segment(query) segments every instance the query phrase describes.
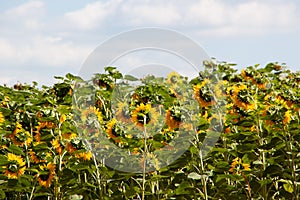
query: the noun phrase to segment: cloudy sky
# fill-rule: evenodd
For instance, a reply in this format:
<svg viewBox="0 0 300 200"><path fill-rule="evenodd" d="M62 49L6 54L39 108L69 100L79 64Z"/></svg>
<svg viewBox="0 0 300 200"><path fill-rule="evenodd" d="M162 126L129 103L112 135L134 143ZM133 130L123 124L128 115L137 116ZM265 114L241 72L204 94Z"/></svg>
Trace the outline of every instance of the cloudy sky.
<svg viewBox="0 0 300 200"><path fill-rule="evenodd" d="M191 38L202 46L210 56L220 61L226 61L236 63L238 68L256 64L264 65L269 62L275 62L286 63L292 70L300 70L300 0L290 0L204 0L169 1L161 0L104 0L100 1L90 0L47 0L41 1L37 0L29 1L13 0L15 1L2 1L0 7L0 84L9 84L36 81L40 84L50 84L54 81L53 76L60 76L70 72L77 75L84 61L93 50L104 41L121 32L144 27L160 27L177 31ZM128 64L135 65L134 61L129 59Z"/></svg>

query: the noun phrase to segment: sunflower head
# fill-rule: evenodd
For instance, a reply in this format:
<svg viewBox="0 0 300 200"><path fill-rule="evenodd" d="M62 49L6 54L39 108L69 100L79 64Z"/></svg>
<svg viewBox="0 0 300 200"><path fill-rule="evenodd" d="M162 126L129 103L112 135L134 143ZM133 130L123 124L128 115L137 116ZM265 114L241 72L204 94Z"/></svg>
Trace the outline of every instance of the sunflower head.
<svg viewBox="0 0 300 200"><path fill-rule="evenodd" d="M53 139L51 143L56 152L61 155L63 151L63 145L62 147L61 143L59 139Z"/></svg>
<svg viewBox="0 0 300 200"><path fill-rule="evenodd" d="M174 84L182 83L182 76L176 72L174 71L173 71L169 73L167 77L167 83Z"/></svg>
<svg viewBox="0 0 300 200"><path fill-rule="evenodd" d="M91 151L87 151L89 152L83 152L75 154L76 159L77 158L81 158L86 161L91 160L91 159L93 155Z"/></svg>
<svg viewBox="0 0 300 200"><path fill-rule="evenodd" d="M38 181L41 186L46 187L50 187L55 174L55 168L56 168L54 164L52 163L48 163L46 164L39 165L40 169L38 176Z"/></svg>
<svg viewBox="0 0 300 200"><path fill-rule="evenodd" d="M236 85L232 87L231 97L235 105L246 110L253 110L255 109L255 105L253 101L252 95L249 92L249 90L246 85L242 84L237 86Z"/></svg>
<svg viewBox="0 0 300 200"><path fill-rule="evenodd" d="M173 106L167 110L166 117L166 123L169 129L171 130L178 129L181 123L181 119L182 115L180 110L178 106Z"/></svg>
<svg viewBox="0 0 300 200"><path fill-rule="evenodd" d="M144 104L142 103L136 107L133 111L131 116L134 123L139 126L144 126L144 124L148 124L151 120L151 104Z"/></svg>
<svg viewBox="0 0 300 200"><path fill-rule="evenodd" d="M12 134L9 135L10 138L13 143L18 146L22 146L24 145L28 146L32 143L33 139L31 134L23 129L21 124L17 123L16 127Z"/></svg>
<svg viewBox="0 0 300 200"><path fill-rule="evenodd" d="M10 164L6 165L8 166L3 166L3 168L5 168L4 174L10 179L15 179L19 178L22 174L24 174L26 168L25 163L22 157L11 153L8 153L7 158Z"/></svg>
<svg viewBox="0 0 300 200"><path fill-rule="evenodd" d="M197 100L202 108L207 107L215 104L215 103L212 92L211 91L208 85L209 84L209 80L208 79L204 79L201 83L202 84L198 84L194 86L193 87L194 95Z"/></svg>
<svg viewBox="0 0 300 200"><path fill-rule="evenodd" d="M231 164L231 168L229 170L230 172L235 173L241 173L242 170L251 170L250 168L250 164L246 163L243 162L241 158L238 157L234 159L233 160Z"/></svg>

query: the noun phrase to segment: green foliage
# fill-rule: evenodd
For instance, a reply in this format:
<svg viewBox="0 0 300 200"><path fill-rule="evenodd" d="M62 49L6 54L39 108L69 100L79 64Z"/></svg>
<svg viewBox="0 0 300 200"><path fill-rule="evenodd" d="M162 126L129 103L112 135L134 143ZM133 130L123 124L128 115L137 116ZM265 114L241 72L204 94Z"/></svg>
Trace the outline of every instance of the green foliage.
<svg viewBox="0 0 300 200"><path fill-rule="evenodd" d="M175 73L171 73L167 79L151 76L141 79L128 75L123 76L115 67L106 67L104 74L96 74L88 84L79 77L69 74L64 77L56 77L60 82L48 87L38 88L36 83L29 85L16 84L14 87L0 86L0 199L158 199L299 199L300 130L300 73L290 71L277 63L271 63L261 68L257 65L246 68L240 73L229 63L206 63L207 68L191 81ZM152 172L137 174L121 172L106 166L85 143L83 138L93 139L96 134L91 128L98 124L108 141L119 148L127 149L129 154L143 155L145 148L144 138L131 133L146 126L143 122L157 128L157 132L147 139L148 153L152 153L162 148L173 149L187 142L192 144L176 161L165 166L153 159L153 165L157 166ZM192 140L171 142L184 131L180 128L183 123L192 126L193 134ZM211 137L218 137L218 132L222 133L206 157L202 157L203 150L202 145L206 136ZM111 150L111 158L118 160L124 157ZM197 109L189 114L194 105L186 96L190 96L197 104ZM133 91L130 83L141 83ZM221 110L224 106L224 115L218 114L217 109ZM97 150L97 141L90 146ZM74 92L78 92L80 98L74 98ZM78 123L78 118L83 119L83 124ZM79 86L75 84L81 84L80 91L75 91ZM193 123L189 124L189 118Z"/></svg>

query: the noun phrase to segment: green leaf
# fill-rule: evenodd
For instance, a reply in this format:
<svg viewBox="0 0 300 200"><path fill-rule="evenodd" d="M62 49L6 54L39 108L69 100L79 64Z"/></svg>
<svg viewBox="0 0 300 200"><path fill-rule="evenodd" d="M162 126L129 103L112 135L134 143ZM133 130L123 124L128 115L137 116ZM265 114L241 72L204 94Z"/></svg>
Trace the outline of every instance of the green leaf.
<svg viewBox="0 0 300 200"><path fill-rule="evenodd" d="M202 178L202 175L199 174L195 172L191 172L193 173L188 174L188 178L190 178L194 180L198 180Z"/></svg>
<svg viewBox="0 0 300 200"><path fill-rule="evenodd" d="M135 81L139 80L139 79L133 76L129 75L125 75L124 78L125 79L131 81Z"/></svg>
<svg viewBox="0 0 300 200"><path fill-rule="evenodd" d="M293 193L294 190L293 187L292 183L289 181L289 182L284 184L283 186L285 191L290 192L288 193Z"/></svg>
<svg viewBox="0 0 300 200"><path fill-rule="evenodd" d="M11 146L10 144L10 146L7 150L14 154L21 155L25 155L22 149L17 146L12 144Z"/></svg>

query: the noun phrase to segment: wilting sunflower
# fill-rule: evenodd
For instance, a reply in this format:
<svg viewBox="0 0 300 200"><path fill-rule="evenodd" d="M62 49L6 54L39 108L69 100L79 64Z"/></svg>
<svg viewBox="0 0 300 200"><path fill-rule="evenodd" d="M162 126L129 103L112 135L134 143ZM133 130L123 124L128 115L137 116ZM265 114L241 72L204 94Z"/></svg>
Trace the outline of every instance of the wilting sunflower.
<svg viewBox="0 0 300 200"><path fill-rule="evenodd" d="M1 111L0 113L0 126L5 120L5 119Z"/></svg>
<svg viewBox="0 0 300 200"><path fill-rule="evenodd" d="M5 166L2 167L5 168L4 174L10 179L16 179L20 177L24 172L26 168L25 163L22 157L8 152L7 159L10 163L9 165Z"/></svg>
<svg viewBox="0 0 300 200"><path fill-rule="evenodd" d="M47 165L45 164L40 165L40 170L41 170L38 175L38 181L40 185L44 187L48 187L51 186L52 181L55 175L55 168L56 168L54 164L52 163L47 163Z"/></svg>
<svg viewBox="0 0 300 200"><path fill-rule="evenodd" d="M236 86L236 85L231 88L228 89L230 95L234 104L238 106L240 108L242 108L246 110L253 110L255 109L255 105L253 102L253 98L252 100L250 93L249 95L248 89L246 85L242 84L243 85Z"/></svg>
<svg viewBox="0 0 300 200"><path fill-rule="evenodd" d="M145 123L146 124L147 124L155 122L158 115L158 114L155 110L155 108L153 108L152 109L151 104L144 104L142 103L136 107L132 112L131 119L135 125L140 126L138 127L143 127Z"/></svg>
<svg viewBox="0 0 300 200"><path fill-rule="evenodd" d="M210 80L206 79L205 80L200 83L202 84L198 84L194 86L193 85L194 95L195 97L199 103L202 108L207 107L215 104L214 97L213 99L213 95L208 85Z"/></svg>
<svg viewBox="0 0 300 200"><path fill-rule="evenodd" d="M131 121L131 118L129 108L127 104L123 102L121 102L117 104L117 111L116 113L117 119L125 123L127 123Z"/></svg>
<svg viewBox="0 0 300 200"><path fill-rule="evenodd" d="M166 120L165 120L167 125L170 130L173 130L179 128L179 127L181 123L181 113L179 109L180 108L176 106L172 106L174 107L169 108L166 113Z"/></svg>
<svg viewBox="0 0 300 200"><path fill-rule="evenodd" d="M233 173L237 173L241 171L242 170L251 170L250 168L250 164L244 163L242 162L241 158L238 157L232 160L234 161L231 164L231 168L228 170Z"/></svg>

